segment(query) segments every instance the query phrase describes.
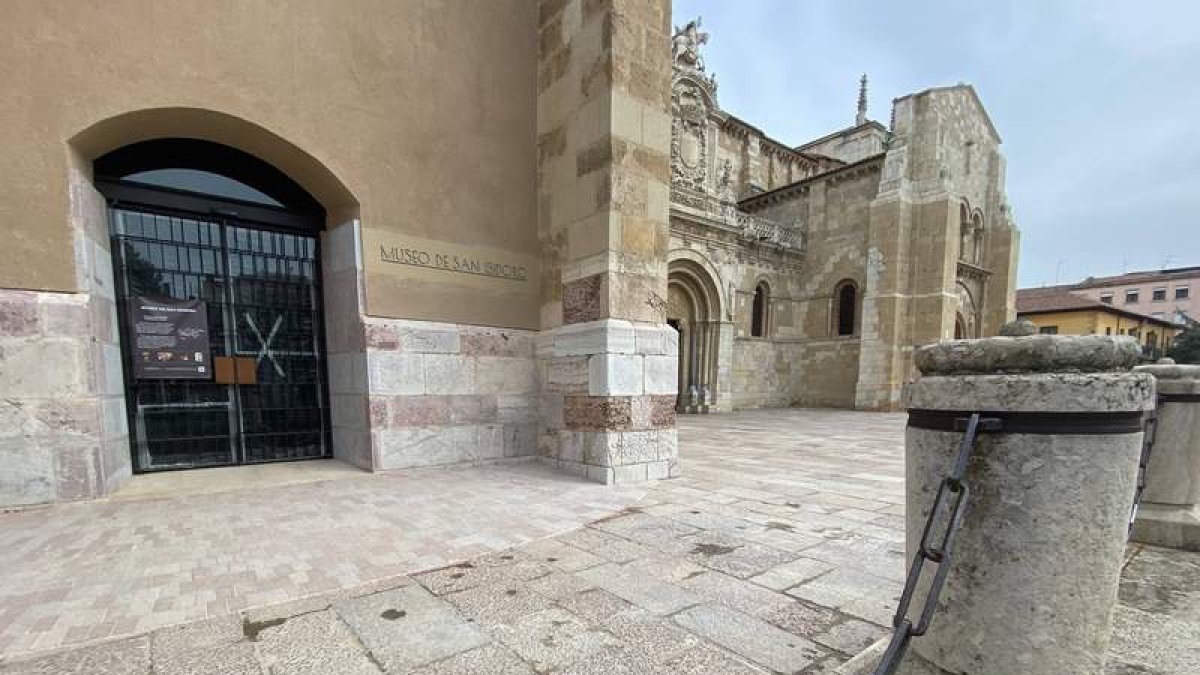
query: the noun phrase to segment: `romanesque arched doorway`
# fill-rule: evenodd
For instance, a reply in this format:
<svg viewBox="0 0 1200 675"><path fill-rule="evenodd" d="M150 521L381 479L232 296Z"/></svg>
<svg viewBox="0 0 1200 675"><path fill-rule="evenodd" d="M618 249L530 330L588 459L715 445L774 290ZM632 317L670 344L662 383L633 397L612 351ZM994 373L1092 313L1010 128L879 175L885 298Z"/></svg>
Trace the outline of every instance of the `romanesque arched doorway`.
<svg viewBox="0 0 1200 675"><path fill-rule="evenodd" d="M955 323L955 339L975 339L980 337L980 320L975 299L971 291L960 281L956 286L957 296L957 307Z"/></svg>
<svg viewBox="0 0 1200 675"><path fill-rule="evenodd" d="M722 327L718 289L712 277L700 264L690 260L675 260L669 264L667 321L679 334L679 383L676 409L681 413L709 412L718 406L720 387Z"/></svg>
<svg viewBox="0 0 1200 675"><path fill-rule="evenodd" d="M323 206L284 173L249 153L218 143L194 139L168 138L137 142L101 155L93 163L94 184L108 202L109 235L133 470L138 472L329 457L332 447L319 236L326 220Z"/></svg>

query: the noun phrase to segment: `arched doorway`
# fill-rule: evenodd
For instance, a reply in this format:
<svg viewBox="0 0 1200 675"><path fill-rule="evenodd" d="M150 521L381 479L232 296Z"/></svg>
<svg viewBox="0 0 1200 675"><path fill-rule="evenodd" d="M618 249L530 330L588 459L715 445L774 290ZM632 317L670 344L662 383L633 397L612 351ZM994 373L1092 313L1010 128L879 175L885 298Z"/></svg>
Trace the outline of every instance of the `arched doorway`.
<svg viewBox="0 0 1200 675"><path fill-rule="evenodd" d="M955 323L955 339L975 339L980 337L979 317L976 303L973 294L960 280L956 286L958 299Z"/></svg>
<svg viewBox="0 0 1200 675"><path fill-rule="evenodd" d="M710 274L697 262L689 260L676 260L669 263L667 323L679 332L679 380L676 410L681 413L699 413L712 411L717 404L720 390L718 380L720 369L721 327L718 290Z"/></svg>
<svg viewBox="0 0 1200 675"><path fill-rule="evenodd" d="M332 449L325 347L319 234L326 220L321 204L284 173L251 154L214 142L179 137L136 142L99 156L92 165L95 186L106 199L133 469L138 472L329 457Z"/></svg>

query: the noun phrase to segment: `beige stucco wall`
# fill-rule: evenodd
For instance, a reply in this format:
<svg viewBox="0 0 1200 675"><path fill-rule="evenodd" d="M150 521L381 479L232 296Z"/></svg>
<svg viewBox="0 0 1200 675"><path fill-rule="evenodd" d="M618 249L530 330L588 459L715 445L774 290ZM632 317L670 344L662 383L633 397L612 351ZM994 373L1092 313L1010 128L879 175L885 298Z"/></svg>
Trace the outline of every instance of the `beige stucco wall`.
<svg viewBox="0 0 1200 675"><path fill-rule="evenodd" d="M18 0L5 3L0 32L0 99L0 145L6 149L0 168L0 226L7 244L0 248L0 287L78 292L69 215L67 170L72 163L86 173L94 157L133 141L172 135L204 138L233 145L257 155L288 173L323 202L333 223L358 215L365 231L407 235L477 247L517 258L537 255L535 188L536 3L519 0L460 2L369 0L291 3L161 0L56 3ZM483 289L458 284L449 272L422 285L367 271L366 311L372 315L537 328L537 270L529 270L532 283L517 290L500 282Z"/></svg>

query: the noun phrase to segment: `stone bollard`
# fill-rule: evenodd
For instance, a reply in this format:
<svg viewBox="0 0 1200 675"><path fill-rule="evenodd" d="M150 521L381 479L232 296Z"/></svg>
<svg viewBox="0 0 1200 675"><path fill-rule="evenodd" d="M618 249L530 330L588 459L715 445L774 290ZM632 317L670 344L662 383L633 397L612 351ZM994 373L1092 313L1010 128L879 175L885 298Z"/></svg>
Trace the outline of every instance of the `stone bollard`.
<svg viewBox="0 0 1200 675"><path fill-rule="evenodd" d="M1154 405L1154 379L1130 372L1139 352L1135 339L1121 337L1037 335L948 342L922 347L914 356L922 376L905 391L909 420L906 436L907 551L910 562L917 551L940 484L950 471L963 437L963 424L972 412L981 412L989 430L979 433L963 479L969 489L962 525L954 542L947 574L927 633L912 639L898 673L935 675L1081 675L1101 673L1109 641L1141 450L1143 414ZM907 615L916 623L938 566L927 562ZM874 655L863 654L840 672L873 673L883 649L877 644ZM941 516L932 531L943 533L947 517Z"/></svg>
<svg viewBox="0 0 1200 675"><path fill-rule="evenodd" d="M1200 365L1176 365L1172 359L1162 359L1157 364L1137 367L1134 371L1151 374L1157 379L1158 409L1154 441L1145 477L1145 489L1133 531L1133 539L1138 542L1200 552Z"/></svg>

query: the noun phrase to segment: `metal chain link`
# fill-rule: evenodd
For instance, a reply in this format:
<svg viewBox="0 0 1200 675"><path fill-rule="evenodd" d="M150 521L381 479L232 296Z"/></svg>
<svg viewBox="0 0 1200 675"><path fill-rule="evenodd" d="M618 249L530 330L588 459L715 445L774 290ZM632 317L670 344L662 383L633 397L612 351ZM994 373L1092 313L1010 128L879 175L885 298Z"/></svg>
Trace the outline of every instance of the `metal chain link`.
<svg viewBox="0 0 1200 675"><path fill-rule="evenodd" d="M1161 405L1161 397L1158 398L1155 409L1147 413L1143 425L1143 442L1139 462L1137 477L1137 483L1128 528L1128 536L1132 537L1134 527L1146 485L1146 475L1157 432L1158 409Z"/></svg>
<svg viewBox="0 0 1200 675"><path fill-rule="evenodd" d="M969 418L957 421L965 423L965 432L950 472L941 482L922 534L919 549L913 558L893 623L895 632L873 675L891 675L900 664L912 638L924 635L928 629L949 569L954 540L961 526L971 489L964 476L980 430L995 431L1001 429L1001 420L994 418L982 418L980 413L972 413ZM936 563L938 567L927 592L916 625L908 616L908 610L926 562ZM949 509L944 520L945 528L936 545L931 544L934 526L948 503Z"/></svg>

